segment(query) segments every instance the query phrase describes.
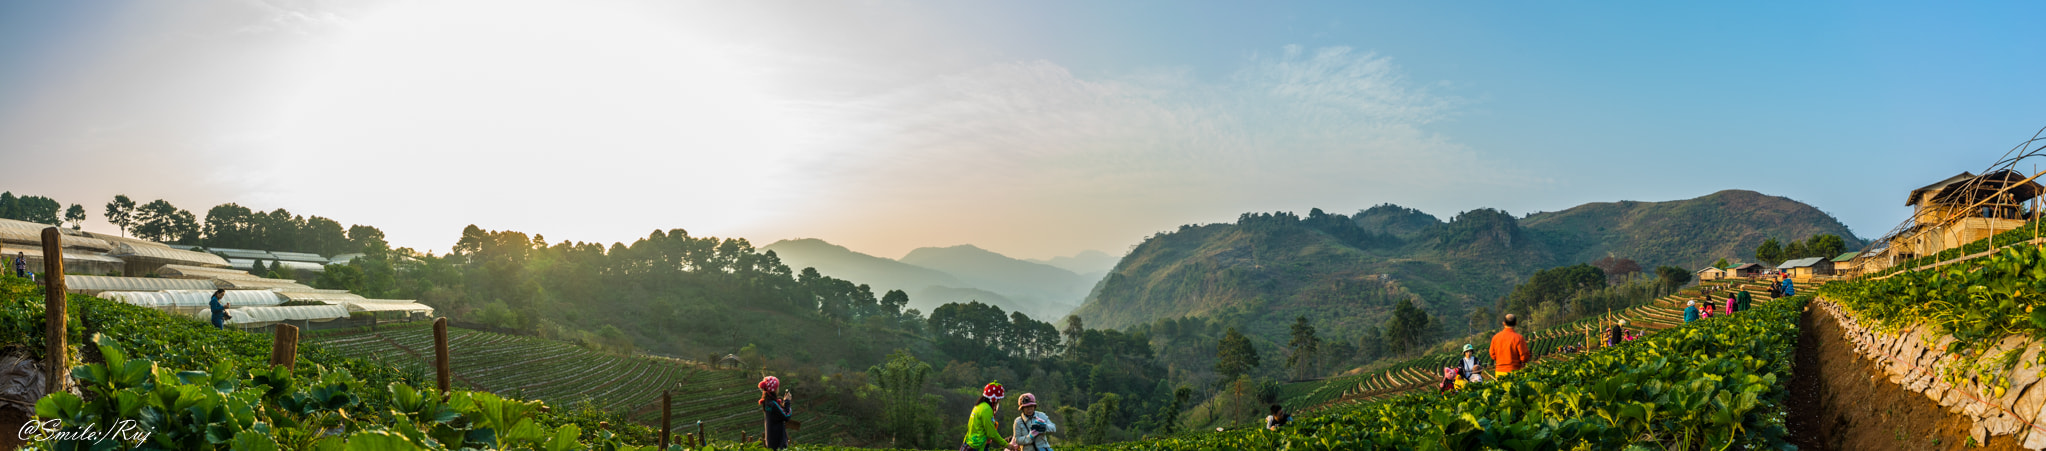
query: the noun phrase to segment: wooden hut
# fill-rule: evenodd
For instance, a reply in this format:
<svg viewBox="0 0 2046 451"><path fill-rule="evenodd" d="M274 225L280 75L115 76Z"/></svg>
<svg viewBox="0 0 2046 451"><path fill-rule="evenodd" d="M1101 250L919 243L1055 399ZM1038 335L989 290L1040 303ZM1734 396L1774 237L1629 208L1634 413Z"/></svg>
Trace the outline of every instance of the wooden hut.
<svg viewBox="0 0 2046 451"><path fill-rule="evenodd" d="M1816 276L1832 274L1832 259L1827 257L1810 257L1785 262L1776 268L1780 270L1794 278L1808 278Z"/></svg>
<svg viewBox="0 0 2046 451"><path fill-rule="evenodd" d="M2046 188L2013 170L2001 170L1977 176L1966 172L1911 191L1906 205L1914 208L1911 225L1890 240L1896 258L1906 259L1933 254L2020 227L2036 212L2028 212L2024 205Z"/></svg>
<svg viewBox="0 0 2046 451"><path fill-rule="evenodd" d="M1700 282L1718 280L1726 277L1726 273L1723 269L1715 267L1706 267L1695 272L1696 277Z"/></svg>
<svg viewBox="0 0 2046 451"><path fill-rule="evenodd" d="M1730 278L1753 278L1762 276L1765 267L1759 264L1753 263L1746 263L1726 269L1726 276Z"/></svg>

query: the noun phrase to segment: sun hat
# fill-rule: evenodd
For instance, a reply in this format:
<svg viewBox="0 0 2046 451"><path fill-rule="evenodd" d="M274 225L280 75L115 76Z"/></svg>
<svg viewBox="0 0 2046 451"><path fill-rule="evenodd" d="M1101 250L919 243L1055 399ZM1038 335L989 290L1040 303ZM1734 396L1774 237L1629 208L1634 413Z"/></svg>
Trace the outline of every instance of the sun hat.
<svg viewBox="0 0 2046 451"><path fill-rule="evenodd" d="M1474 351L1474 346L1467 343L1462 346L1462 352L1469 352Z"/></svg>
<svg viewBox="0 0 2046 451"><path fill-rule="evenodd" d="M1032 407L1037 405L1036 397L1030 393L1026 393L1019 396L1019 407Z"/></svg>
<svg viewBox="0 0 2046 451"><path fill-rule="evenodd" d="M1003 398L1005 391L999 382L991 382L983 389L983 396L992 399L998 400Z"/></svg>

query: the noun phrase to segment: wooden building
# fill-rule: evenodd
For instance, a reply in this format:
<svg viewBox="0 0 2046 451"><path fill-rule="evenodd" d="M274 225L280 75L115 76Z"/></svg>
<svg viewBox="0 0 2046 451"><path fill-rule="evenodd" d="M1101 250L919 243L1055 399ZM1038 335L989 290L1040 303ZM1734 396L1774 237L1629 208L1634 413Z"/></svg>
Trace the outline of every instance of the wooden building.
<svg viewBox="0 0 2046 451"><path fill-rule="evenodd" d="M1726 269L1726 276L1730 278L1750 278L1761 277L1765 268L1764 266L1754 263L1746 263Z"/></svg>
<svg viewBox="0 0 2046 451"><path fill-rule="evenodd" d="M1811 257L1787 261L1776 267L1793 278L1807 278L1824 275L1832 275L1832 259L1828 257Z"/></svg>
<svg viewBox="0 0 2046 451"><path fill-rule="evenodd" d="M1695 272L1698 281L1702 282L1722 279L1726 277L1726 272L1722 269L1708 266Z"/></svg>
<svg viewBox="0 0 2046 451"><path fill-rule="evenodd" d="M1911 191L1906 206L1914 207L1913 224L1890 239L1891 256L1899 260L1934 254L2022 226L2036 213L2026 208L2024 203L2036 197L2046 188L2015 171L2000 170L1979 176L1966 172Z"/></svg>

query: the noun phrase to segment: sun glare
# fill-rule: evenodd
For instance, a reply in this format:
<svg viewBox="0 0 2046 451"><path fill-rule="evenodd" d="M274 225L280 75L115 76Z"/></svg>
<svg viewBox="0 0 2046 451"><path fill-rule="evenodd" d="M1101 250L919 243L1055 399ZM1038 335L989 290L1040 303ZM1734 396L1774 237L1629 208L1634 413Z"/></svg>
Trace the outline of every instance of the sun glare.
<svg viewBox="0 0 2046 451"><path fill-rule="evenodd" d="M790 194L787 183L761 184L759 180L791 180L783 172L802 127L771 92L728 56L729 48L624 5L599 2L404 2L365 16L336 41L290 106L281 135L297 165L326 176L326 180L380 179L370 174L401 173L428 186L377 186L298 193L330 199L320 209L347 208L347 198L369 193L400 198L414 192L449 193L405 208L407 214L435 215L502 228L545 229L577 239L629 240L655 228L689 226L694 231L717 232L762 219ZM625 208L655 210L661 223L607 224L601 221L558 222L565 217L596 218ZM539 205L559 215L531 214ZM670 200L660 205L645 205L649 197Z"/></svg>

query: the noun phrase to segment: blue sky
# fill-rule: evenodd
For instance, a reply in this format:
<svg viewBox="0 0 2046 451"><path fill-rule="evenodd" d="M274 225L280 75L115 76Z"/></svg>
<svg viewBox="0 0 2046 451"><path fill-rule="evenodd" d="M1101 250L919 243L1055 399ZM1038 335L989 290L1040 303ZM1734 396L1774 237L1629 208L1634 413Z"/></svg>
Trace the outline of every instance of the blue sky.
<svg viewBox="0 0 2046 451"><path fill-rule="evenodd" d="M59 173L9 171L0 188L97 206L114 194L167 199L196 213L224 201L378 225L402 245L444 251L463 225L544 233L554 240L628 241L658 227L755 240L817 237L890 258L916 247L970 243L1015 256L1041 258L1093 249L1117 253L1152 233L1185 224L1227 221L1244 211L1352 211L1388 201L1445 217L1482 206L1523 214L1597 201L1685 199L1725 189L1749 189L1804 201L1834 214L1867 239L1904 219L1903 192L1959 171L1978 171L2045 124L2046 33L2035 32L2046 5L2018 2L1949 4L1850 2L1695 4L1529 3L841 2L456 2L8 3L0 6L0 155ZM82 172L106 174L100 183L76 183Z"/></svg>

